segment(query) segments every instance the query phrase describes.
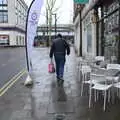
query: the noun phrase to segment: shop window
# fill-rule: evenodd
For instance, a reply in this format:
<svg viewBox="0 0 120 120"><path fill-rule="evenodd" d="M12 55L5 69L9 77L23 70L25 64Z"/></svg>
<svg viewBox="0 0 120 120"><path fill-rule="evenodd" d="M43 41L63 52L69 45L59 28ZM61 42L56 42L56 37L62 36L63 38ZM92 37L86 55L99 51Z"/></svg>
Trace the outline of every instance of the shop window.
<svg viewBox="0 0 120 120"><path fill-rule="evenodd" d="M8 45L9 43L9 36L7 35L0 35L0 45Z"/></svg>
<svg viewBox="0 0 120 120"><path fill-rule="evenodd" d="M18 36L16 36L16 45L18 45L19 44L18 40Z"/></svg>
<svg viewBox="0 0 120 120"><path fill-rule="evenodd" d="M87 30L87 52L90 53L92 52L92 37L91 30L92 32L91 25L88 25Z"/></svg>
<svg viewBox="0 0 120 120"><path fill-rule="evenodd" d="M18 45L20 45L20 36L18 36Z"/></svg>
<svg viewBox="0 0 120 120"><path fill-rule="evenodd" d="M22 45L24 45L24 37L22 37Z"/></svg>
<svg viewBox="0 0 120 120"><path fill-rule="evenodd" d="M22 46L22 35L21 38L21 43L20 43Z"/></svg>
<svg viewBox="0 0 120 120"><path fill-rule="evenodd" d="M19 36L19 45L21 45L21 36Z"/></svg>
<svg viewBox="0 0 120 120"><path fill-rule="evenodd" d="M119 12L117 8L119 7L119 5L117 1L113 2L111 5L105 6L107 10L106 9L107 16L105 20L104 19L105 28L104 26L105 30L104 34L105 44L104 42L105 50L105 55L108 59L109 58L112 56L116 56L117 58L118 54L118 49L119 33Z"/></svg>
<svg viewBox="0 0 120 120"><path fill-rule="evenodd" d="M25 40L23 36L23 45L25 45Z"/></svg>
<svg viewBox="0 0 120 120"><path fill-rule="evenodd" d="M102 11L101 12L101 7L99 7L98 10L98 15L99 19L101 19Z"/></svg>

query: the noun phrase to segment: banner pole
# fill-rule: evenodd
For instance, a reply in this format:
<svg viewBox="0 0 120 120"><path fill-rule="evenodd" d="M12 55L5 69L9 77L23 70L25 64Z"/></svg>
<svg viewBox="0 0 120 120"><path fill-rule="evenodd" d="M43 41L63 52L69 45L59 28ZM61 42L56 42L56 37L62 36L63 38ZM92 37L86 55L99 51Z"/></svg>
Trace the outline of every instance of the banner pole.
<svg viewBox="0 0 120 120"><path fill-rule="evenodd" d="M28 53L27 42L28 44L27 37L27 28L29 20L28 22L29 13L31 8L31 7L35 0L33 0L30 5L27 12L26 24L25 37L25 43L26 53L26 57L27 69L29 73L30 67L29 69L29 64Z"/></svg>

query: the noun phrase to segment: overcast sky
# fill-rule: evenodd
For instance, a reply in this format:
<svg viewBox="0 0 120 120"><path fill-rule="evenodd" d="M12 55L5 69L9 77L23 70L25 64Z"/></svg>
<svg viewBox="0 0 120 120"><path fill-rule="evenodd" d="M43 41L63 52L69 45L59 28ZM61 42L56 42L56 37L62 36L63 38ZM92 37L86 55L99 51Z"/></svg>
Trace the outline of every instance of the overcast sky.
<svg viewBox="0 0 120 120"><path fill-rule="evenodd" d="M61 6L57 13L58 19L57 24L67 24L72 23L73 15L73 0L56 0L57 2L56 3L56 7L57 7ZM45 24L46 23L45 16L44 17L45 13L45 3L44 3L41 13L39 24ZM24 0L28 6L29 6L32 0Z"/></svg>

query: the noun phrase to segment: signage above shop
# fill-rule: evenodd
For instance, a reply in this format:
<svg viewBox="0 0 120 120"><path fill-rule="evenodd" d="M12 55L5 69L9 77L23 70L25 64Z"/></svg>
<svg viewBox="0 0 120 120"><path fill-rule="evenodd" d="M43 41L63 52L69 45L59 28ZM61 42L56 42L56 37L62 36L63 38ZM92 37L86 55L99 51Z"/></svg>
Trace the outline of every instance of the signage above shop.
<svg viewBox="0 0 120 120"><path fill-rule="evenodd" d="M74 0L75 3L80 4L86 4L90 1L88 0Z"/></svg>

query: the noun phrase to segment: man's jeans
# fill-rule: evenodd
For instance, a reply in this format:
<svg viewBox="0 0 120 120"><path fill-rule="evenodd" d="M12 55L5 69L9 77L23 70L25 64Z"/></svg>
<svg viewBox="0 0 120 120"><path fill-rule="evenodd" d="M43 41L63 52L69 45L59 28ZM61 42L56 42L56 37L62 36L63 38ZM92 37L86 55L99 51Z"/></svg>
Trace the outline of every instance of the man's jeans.
<svg viewBox="0 0 120 120"><path fill-rule="evenodd" d="M65 60L65 56L63 55L55 55L56 69L57 78L63 78L64 70Z"/></svg>

